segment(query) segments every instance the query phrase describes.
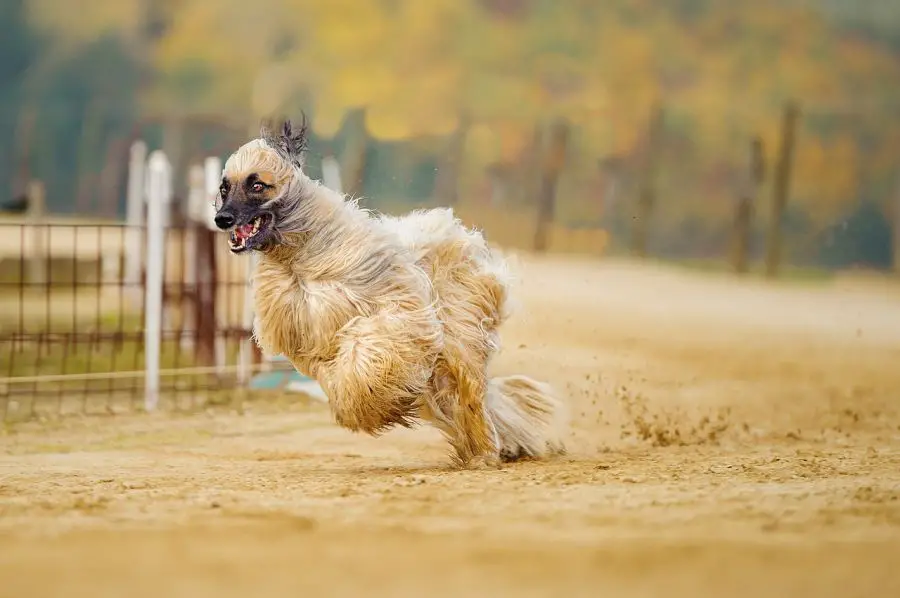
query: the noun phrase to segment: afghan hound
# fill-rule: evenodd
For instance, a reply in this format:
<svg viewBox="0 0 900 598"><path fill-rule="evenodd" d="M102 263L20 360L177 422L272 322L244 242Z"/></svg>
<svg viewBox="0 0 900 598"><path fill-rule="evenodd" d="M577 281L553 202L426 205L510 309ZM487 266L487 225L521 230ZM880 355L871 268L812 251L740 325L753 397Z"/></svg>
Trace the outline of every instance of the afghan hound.
<svg viewBox="0 0 900 598"><path fill-rule="evenodd" d="M499 348L499 327L508 316L510 279L506 261L487 245L482 233L465 228L450 209L418 210L396 218L360 208L355 201L328 188L304 173L307 128L305 116L299 128L286 121L280 133L263 125L260 137L241 146L226 160L216 205L215 224L228 233L232 253L260 252L252 278L255 317L252 335L265 354L283 354L299 372L317 380L327 396L335 422L347 429L376 436L397 425L408 427L424 420L440 430L453 448L453 458L459 466L548 456L565 452L563 434L568 421L566 406L550 386L521 375L488 378L488 363Z"/></svg>

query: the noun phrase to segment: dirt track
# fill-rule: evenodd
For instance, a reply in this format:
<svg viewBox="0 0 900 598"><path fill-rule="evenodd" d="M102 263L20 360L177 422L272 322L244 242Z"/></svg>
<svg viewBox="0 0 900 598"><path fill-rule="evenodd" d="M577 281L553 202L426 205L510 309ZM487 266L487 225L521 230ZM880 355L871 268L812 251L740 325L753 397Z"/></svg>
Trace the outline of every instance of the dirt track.
<svg viewBox="0 0 900 598"><path fill-rule="evenodd" d="M506 331L504 352L495 365L497 373L524 372L553 382L570 397L574 417L570 456L556 462L515 464L498 470L450 471L444 444L432 430L398 431L378 440L352 435L333 426L321 406L253 404L248 414L106 418L10 428L0 441L0 596L243 596L247 595L422 596L900 596L900 296L895 289L869 289L859 284L777 287L607 263L544 261L525 264L522 308Z"/></svg>

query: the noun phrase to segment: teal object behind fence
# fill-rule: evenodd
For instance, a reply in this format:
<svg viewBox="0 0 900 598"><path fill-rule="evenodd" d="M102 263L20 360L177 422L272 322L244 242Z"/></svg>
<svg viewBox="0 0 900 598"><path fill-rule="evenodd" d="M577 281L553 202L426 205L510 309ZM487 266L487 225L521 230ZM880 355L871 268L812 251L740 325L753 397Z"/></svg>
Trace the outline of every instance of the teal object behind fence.
<svg viewBox="0 0 900 598"><path fill-rule="evenodd" d="M263 372L255 375L250 382L250 388L254 390L284 390L303 393L317 400L327 402L327 398L324 392L315 380L296 371L282 355L270 359L277 368L280 363L284 369L277 369L273 371Z"/></svg>

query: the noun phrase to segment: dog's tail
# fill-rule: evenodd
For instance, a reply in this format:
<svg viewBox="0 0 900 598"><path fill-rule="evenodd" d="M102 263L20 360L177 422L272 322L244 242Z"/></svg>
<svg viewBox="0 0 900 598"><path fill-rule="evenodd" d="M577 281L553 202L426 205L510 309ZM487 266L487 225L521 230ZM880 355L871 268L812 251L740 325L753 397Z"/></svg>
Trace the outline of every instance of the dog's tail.
<svg viewBox="0 0 900 598"><path fill-rule="evenodd" d="M564 437L569 421L568 408L550 386L523 376L516 375L489 379L485 405L489 422L494 429L501 460L512 461L522 457L541 458L565 453Z"/></svg>

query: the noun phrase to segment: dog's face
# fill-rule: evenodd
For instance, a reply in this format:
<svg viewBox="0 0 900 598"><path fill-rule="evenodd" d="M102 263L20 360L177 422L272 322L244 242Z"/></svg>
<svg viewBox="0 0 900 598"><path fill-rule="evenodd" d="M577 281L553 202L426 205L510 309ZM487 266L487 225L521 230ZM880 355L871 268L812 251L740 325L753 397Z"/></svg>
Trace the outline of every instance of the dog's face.
<svg viewBox="0 0 900 598"><path fill-rule="evenodd" d="M221 229L230 231L229 244L232 252L239 253L249 250L264 250L275 238L275 229L277 213L276 201L282 189L284 183L271 168L267 168L265 163L271 160L252 160L242 168L226 168L221 183L219 193L220 202L215 218L216 225ZM262 147L261 152L272 151Z"/></svg>
<svg viewBox="0 0 900 598"><path fill-rule="evenodd" d="M236 151L226 162L217 200L215 220L217 227L230 232L229 245L232 253L242 253L249 250L265 251L279 241L279 225L287 215L283 212L289 209L284 200L291 180L300 172L302 152L305 148L305 118L304 123L297 133L292 131L290 121L286 122L281 136L275 136L264 129L263 137L247 143Z"/></svg>

